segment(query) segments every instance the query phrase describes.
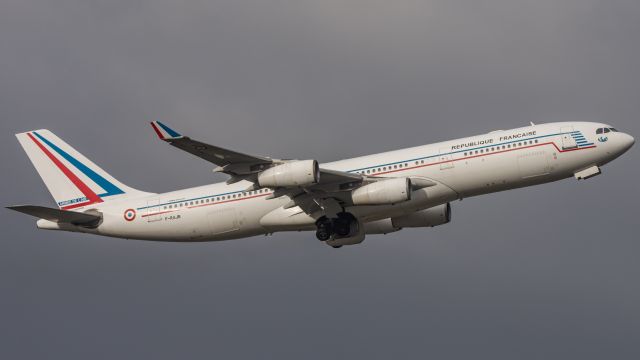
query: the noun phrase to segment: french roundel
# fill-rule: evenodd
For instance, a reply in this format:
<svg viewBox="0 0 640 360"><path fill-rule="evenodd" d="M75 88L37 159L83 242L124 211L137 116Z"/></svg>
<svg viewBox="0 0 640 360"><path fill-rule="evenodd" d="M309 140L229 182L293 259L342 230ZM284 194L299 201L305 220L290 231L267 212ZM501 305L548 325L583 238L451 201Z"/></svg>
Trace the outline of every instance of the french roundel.
<svg viewBox="0 0 640 360"><path fill-rule="evenodd" d="M133 209L127 209L124 213L124 219L127 221L133 221L136 217L136 211Z"/></svg>

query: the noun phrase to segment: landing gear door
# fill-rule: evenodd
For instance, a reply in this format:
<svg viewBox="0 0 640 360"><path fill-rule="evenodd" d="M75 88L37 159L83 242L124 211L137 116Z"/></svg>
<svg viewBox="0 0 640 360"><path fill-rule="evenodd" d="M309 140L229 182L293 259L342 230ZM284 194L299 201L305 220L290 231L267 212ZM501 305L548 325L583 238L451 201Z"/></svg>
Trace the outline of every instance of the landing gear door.
<svg viewBox="0 0 640 360"><path fill-rule="evenodd" d="M577 148L577 143L575 139L572 134L573 132L573 127L562 127L560 131L561 132L562 140L562 146L563 150L572 149Z"/></svg>
<svg viewBox="0 0 640 360"><path fill-rule="evenodd" d="M454 163L452 161L452 156L449 148L444 148L446 149L440 149L439 154L438 162L440 163L440 168L441 170L450 169L454 167Z"/></svg>

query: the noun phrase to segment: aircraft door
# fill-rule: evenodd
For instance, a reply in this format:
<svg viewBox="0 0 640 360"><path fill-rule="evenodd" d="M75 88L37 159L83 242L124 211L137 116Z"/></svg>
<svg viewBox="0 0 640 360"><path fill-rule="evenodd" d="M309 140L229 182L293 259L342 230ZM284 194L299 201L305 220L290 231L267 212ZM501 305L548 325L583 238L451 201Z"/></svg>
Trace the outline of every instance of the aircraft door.
<svg viewBox="0 0 640 360"><path fill-rule="evenodd" d="M450 169L454 167L454 163L450 160L452 160L452 156L450 153L450 149L448 148L443 148L445 149L440 149L439 154L438 162L440 163L440 168L441 170Z"/></svg>
<svg viewBox="0 0 640 360"><path fill-rule="evenodd" d="M577 143L571 133L573 132L573 127L571 126L567 126L569 127L562 127L560 130L562 138L562 146L563 150L572 149L577 148Z"/></svg>

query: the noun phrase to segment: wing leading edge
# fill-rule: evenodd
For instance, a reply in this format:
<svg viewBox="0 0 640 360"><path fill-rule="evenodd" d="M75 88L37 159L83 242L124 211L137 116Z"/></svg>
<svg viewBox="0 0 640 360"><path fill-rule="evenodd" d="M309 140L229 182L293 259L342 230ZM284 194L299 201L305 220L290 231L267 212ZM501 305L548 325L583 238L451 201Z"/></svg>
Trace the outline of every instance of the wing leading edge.
<svg viewBox="0 0 640 360"><path fill-rule="evenodd" d="M227 183L231 183L243 180L248 180L254 182L258 173L274 165L282 164L288 160L280 160L262 156L250 155L219 147L198 141L192 139L177 132L166 125L158 121L153 121L151 125L159 138L173 146L201 158L218 166L214 171L225 173L232 177ZM359 183L363 181L364 177L359 174L353 174L345 172L320 168L320 178L319 182L310 187L319 189L329 187L340 187L346 184Z"/></svg>

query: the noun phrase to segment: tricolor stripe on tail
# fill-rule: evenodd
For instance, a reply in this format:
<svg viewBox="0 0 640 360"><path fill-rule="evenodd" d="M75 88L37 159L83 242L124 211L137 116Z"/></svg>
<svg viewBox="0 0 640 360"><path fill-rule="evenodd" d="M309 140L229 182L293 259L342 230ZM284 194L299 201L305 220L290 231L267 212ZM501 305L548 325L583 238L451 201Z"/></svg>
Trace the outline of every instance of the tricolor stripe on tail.
<svg viewBox="0 0 640 360"><path fill-rule="evenodd" d="M162 123L158 121L154 121L150 123L156 133L160 138L160 139L165 140L177 139L182 137L183 136L172 129Z"/></svg>
<svg viewBox="0 0 640 360"><path fill-rule="evenodd" d="M37 130L18 134L16 136L60 208L65 209L71 209L80 208L101 203L108 200L120 198L128 194L145 194L121 183L48 130Z"/></svg>

